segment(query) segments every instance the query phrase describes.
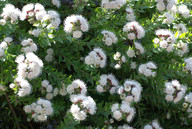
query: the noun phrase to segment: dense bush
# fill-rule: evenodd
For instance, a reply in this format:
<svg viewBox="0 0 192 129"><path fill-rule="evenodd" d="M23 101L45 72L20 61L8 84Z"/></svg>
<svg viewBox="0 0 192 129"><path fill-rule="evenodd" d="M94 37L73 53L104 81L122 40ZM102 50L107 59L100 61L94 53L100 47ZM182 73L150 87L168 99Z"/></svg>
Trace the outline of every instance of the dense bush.
<svg viewBox="0 0 192 129"><path fill-rule="evenodd" d="M75 128L79 129L90 128L116 128L131 129L131 127L138 129L142 128L147 129L158 129L162 128L167 129L187 129L191 128L192 104L191 78L192 70L191 46L192 34L192 22L191 14L192 4L191 0L94 0L15 0L5 1L1 0L0 5L1 18L0 21L0 86L0 128L5 129L21 128L34 129L38 128L45 129L50 129L55 128L62 129Z"/></svg>

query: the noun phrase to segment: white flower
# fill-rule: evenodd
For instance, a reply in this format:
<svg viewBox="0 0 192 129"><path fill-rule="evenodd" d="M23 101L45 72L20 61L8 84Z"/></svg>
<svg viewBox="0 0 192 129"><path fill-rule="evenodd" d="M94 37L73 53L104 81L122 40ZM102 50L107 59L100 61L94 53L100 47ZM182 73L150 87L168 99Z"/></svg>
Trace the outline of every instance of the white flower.
<svg viewBox="0 0 192 129"><path fill-rule="evenodd" d="M173 15L167 12L165 12L164 15L166 18L165 20L167 21L164 23L171 24L174 20L175 19Z"/></svg>
<svg viewBox="0 0 192 129"><path fill-rule="evenodd" d="M107 59L106 55L102 49L100 48L94 48L94 50L90 52L88 56L85 57L85 63L89 65L94 65L96 67L101 67L101 68L105 67L106 63L106 59Z"/></svg>
<svg viewBox="0 0 192 129"><path fill-rule="evenodd" d="M43 99L39 99L37 102L33 103L30 105L28 105L24 106L24 111L27 113L32 113L32 117L34 120L35 121L46 121L48 116L52 114L53 114L53 110L51 102L48 100Z"/></svg>
<svg viewBox="0 0 192 129"><path fill-rule="evenodd" d="M127 14L126 19L129 21L135 21L135 16L134 12L131 8L127 8L126 10Z"/></svg>
<svg viewBox="0 0 192 129"><path fill-rule="evenodd" d="M109 75L104 74L100 76L99 84L96 89L97 89L98 92L102 91L103 92L107 92L108 91L112 94L114 94L116 91L118 87L118 82L114 75L112 74L107 74Z"/></svg>
<svg viewBox="0 0 192 129"><path fill-rule="evenodd" d="M107 46L111 46L111 45L116 43L117 42L117 38L115 34L112 32L104 30L104 31L101 32L104 36L103 40Z"/></svg>
<svg viewBox="0 0 192 129"><path fill-rule="evenodd" d="M141 97L142 88L140 84L141 83L136 82L138 81L132 80L125 80L124 85L124 86L119 88L118 90L118 94L120 94L120 97L123 99L125 99L125 102L130 102L134 101L135 102L139 102ZM121 96L123 95L124 97Z"/></svg>
<svg viewBox="0 0 192 129"><path fill-rule="evenodd" d="M128 35L128 39L133 40L135 39L135 34L133 33L129 33Z"/></svg>
<svg viewBox="0 0 192 129"><path fill-rule="evenodd" d="M54 88L53 92L53 96L54 96L58 95L59 91L58 88Z"/></svg>
<svg viewBox="0 0 192 129"><path fill-rule="evenodd" d="M166 52L171 52L173 50L173 46L176 39L175 38L172 32L166 29L160 29L156 31L156 34L159 38L159 42L157 38L154 40L154 43L158 43L158 46L166 50L168 51Z"/></svg>
<svg viewBox="0 0 192 129"><path fill-rule="evenodd" d="M112 1L106 0L102 0L101 6L106 9L119 9L124 5L126 4L126 0L116 0Z"/></svg>
<svg viewBox="0 0 192 129"><path fill-rule="evenodd" d="M82 81L78 79L76 80L75 80L71 83L73 84L70 84L67 88L67 92L70 94L81 94L85 95L87 91L87 89L86 84Z"/></svg>
<svg viewBox="0 0 192 129"><path fill-rule="evenodd" d="M22 78L22 77L19 77L15 78L14 82L17 86L18 89L17 94L19 97L23 97L30 94L32 90L32 88L28 81Z"/></svg>
<svg viewBox="0 0 192 129"><path fill-rule="evenodd" d="M9 46L8 45L7 42L3 41L2 43L1 41L0 48L5 49Z"/></svg>
<svg viewBox="0 0 192 129"><path fill-rule="evenodd" d="M34 19L38 20L42 20L43 18L46 14L46 12L43 6L44 5L42 5L38 3L34 4L29 4L25 5L22 9L22 12L20 18L22 21L26 19L28 19L30 23L33 23Z"/></svg>
<svg viewBox="0 0 192 129"><path fill-rule="evenodd" d="M146 125L145 124L144 129L152 129L154 128L150 125Z"/></svg>
<svg viewBox="0 0 192 129"><path fill-rule="evenodd" d="M160 42L159 38L155 38L154 41L155 44L158 44Z"/></svg>
<svg viewBox="0 0 192 129"><path fill-rule="evenodd" d="M157 9L160 11L162 11L166 9L169 11L170 11L172 7L176 4L175 1L176 0L170 0L166 1L160 0L156 0L157 2Z"/></svg>
<svg viewBox="0 0 192 129"><path fill-rule="evenodd" d="M61 5L60 0L52 0L52 4L54 5L58 8L60 8Z"/></svg>
<svg viewBox="0 0 192 129"><path fill-rule="evenodd" d="M27 105L23 107L23 110L27 113L31 113L32 109L30 105Z"/></svg>
<svg viewBox="0 0 192 129"><path fill-rule="evenodd" d="M4 26L6 24L6 20L2 19L0 19L0 25Z"/></svg>
<svg viewBox="0 0 192 129"><path fill-rule="evenodd" d="M29 31L29 34L35 36L35 37L39 37L40 33L41 35L41 30L43 29L38 28L36 29L35 29L31 31Z"/></svg>
<svg viewBox="0 0 192 129"><path fill-rule="evenodd" d="M116 103L112 105L111 110L113 112L119 109L119 105L120 104Z"/></svg>
<svg viewBox="0 0 192 129"><path fill-rule="evenodd" d="M36 52L37 50L37 46L33 41L32 39L28 38L27 40L23 40L21 43L22 47L23 46L21 50L22 51L26 53L31 52Z"/></svg>
<svg viewBox="0 0 192 129"><path fill-rule="evenodd" d="M184 18L188 18L190 15L190 11L187 7L186 5L179 5L178 8L178 13L182 15Z"/></svg>
<svg viewBox="0 0 192 129"><path fill-rule="evenodd" d="M14 40L10 37L6 37L4 40L4 41L9 43L13 41Z"/></svg>
<svg viewBox="0 0 192 129"><path fill-rule="evenodd" d="M119 64L117 64L113 67L116 69L120 69L121 67L121 65Z"/></svg>
<svg viewBox="0 0 192 129"><path fill-rule="evenodd" d="M173 101L175 103L179 102L183 97L185 93L186 89L186 86L180 84L177 80L173 80L173 81L165 83L165 91L163 91L167 94L166 95L165 99L168 101Z"/></svg>
<svg viewBox="0 0 192 129"><path fill-rule="evenodd" d="M117 111L114 111L113 116L116 120L120 120L122 118L122 114L119 110L115 110Z"/></svg>
<svg viewBox="0 0 192 129"><path fill-rule="evenodd" d="M136 65L137 67L136 62L131 62L130 67L131 65L131 69L136 69Z"/></svg>
<svg viewBox="0 0 192 129"><path fill-rule="evenodd" d="M115 53L113 57L114 59L115 60L119 60L121 56L121 53L120 52L116 52L116 55Z"/></svg>
<svg viewBox="0 0 192 129"><path fill-rule="evenodd" d="M47 87L49 85L49 81L47 80L43 80L41 83L42 87Z"/></svg>
<svg viewBox="0 0 192 129"><path fill-rule="evenodd" d="M140 65L138 70L139 72L140 73L146 76L147 77L151 77L149 76L155 77L156 76L156 72L153 72L153 70L157 69L157 67L154 63L150 61L151 62L145 63L147 64L142 64Z"/></svg>
<svg viewBox="0 0 192 129"><path fill-rule="evenodd" d="M48 54L49 55L46 55L45 59L47 62L51 62L53 60L53 56Z"/></svg>
<svg viewBox="0 0 192 129"><path fill-rule="evenodd" d="M17 56L16 60L14 61L18 63L18 68L17 66L18 72L18 76L20 76L24 78L32 79L40 75L41 71L42 66L43 68L43 63L41 59L40 59L33 53L29 53L31 52L27 53L26 53L25 57L24 55L21 55Z"/></svg>
<svg viewBox="0 0 192 129"><path fill-rule="evenodd" d="M76 37L81 37L82 33L82 32L86 32L89 30L89 25L87 20L81 15L72 15L70 16L69 16L65 19L64 24L64 30L68 33L73 33L73 36ZM75 36L74 34L75 31ZM83 31L81 32L79 31Z"/></svg>
<svg viewBox="0 0 192 129"><path fill-rule="evenodd" d="M13 7L15 6L11 4L6 4L4 8L3 9L3 13L2 11L1 17L5 20L9 20L10 19L12 24L16 24L15 23L19 18L21 14L21 11L17 8ZM2 25L6 23L4 21L0 22L2 23Z"/></svg>
<svg viewBox="0 0 192 129"><path fill-rule="evenodd" d="M52 93L53 88L51 84L50 84L46 87L46 91L50 93L51 91Z"/></svg>
<svg viewBox="0 0 192 129"><path fill-rule="evenodd" d="M96 87L96 90L101 93L104 91L103 87L99 85Z"/></svg>
<svg viewBox="0 0 192 129"><path fill-rule="evenodd" d="M191 92L185 96L185 101L186 101L190 103L192 103L192 92Z"/></svg>
<svg viewBox="0 0 192 129"><path fill-rule="evenodd" d="M54 52L52 48L48 48L50 49L47 49L47 54L49 55L53 55Z"/></svg>
<svg viewBox="0 0 192 129"><path fill-rule="evenodd" d="M167 41L163 40L164 41L160 41L159 45L160 43L160 47L165 48L167 48L168 44Z"/></svg>
<svg viewBox="0 0 192 129"><path fill-rule="evenodd" d="M85 120L86 116L87 118L87 113L91 114L91 115L95 114L96 110L96 104L93 99L89 96L88 97L83 95L71 95L71 98L70 99L73 104L72 105L70 111L74 117L76 119L80 121L83 120Z"/></svg>
<svg viewBox="0 0 192 129"><path fill-rule="evenodd" d="M144 37L145 33L145 32L142 26L141 25L140 26L138 22L134 21L132 22L128 22L125 26L124 24L123 31L126 32L128 34L128 38L131 40L136 39L134 38L140 39Z"/></svg>
<svg viewBox="0 0 192 129"><path fill-rule="evenodd" d="M80 38L82 35L82 31L77 31L79 30L73 32L73 38Z"/></svg>
<svg viewBox="0 0 192 129"><path fill-rule="evenodd" d="M53 98L53 94L51 93L47 93L46 97L45 98L49 100L51 100Z"/></svg>
<svg viewBox="0 0 192 129"><path fill-rule="evenodd" d="M136 56L135 53L136 52L132 49L128 49L127 53L128 57L132 58Z"/></svg>
<svg viewBox="0 0 192 129"><path fill-rule="evenodd" d="M136 42L134 42L135 47L139 52L139 54L144 54L145 51L143 47L140 43Z"/></svg>

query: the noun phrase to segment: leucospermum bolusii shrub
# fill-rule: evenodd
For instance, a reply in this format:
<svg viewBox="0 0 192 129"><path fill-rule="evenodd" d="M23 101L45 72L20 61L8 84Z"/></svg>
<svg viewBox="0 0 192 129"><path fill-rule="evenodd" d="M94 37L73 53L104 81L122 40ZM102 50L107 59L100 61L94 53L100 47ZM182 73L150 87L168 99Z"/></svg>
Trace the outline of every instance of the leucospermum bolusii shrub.
<svg viewBox="0 0 192 129"><path fill-rule="evenodd" d="M152 1L148 0L144 1L126 0L100 0L96 1L90 0L40 0L38 2L34 0L21 1L1 1L0 10L0 94L1 101L0 106L0 128L56 128L61 129L70 128L85 129L83 128L130 129L172 129L191 128L192 119L192 100L191 77L192 67L191 42L192 38L191 16L192 2L188 0L160 0Z"/></svg>

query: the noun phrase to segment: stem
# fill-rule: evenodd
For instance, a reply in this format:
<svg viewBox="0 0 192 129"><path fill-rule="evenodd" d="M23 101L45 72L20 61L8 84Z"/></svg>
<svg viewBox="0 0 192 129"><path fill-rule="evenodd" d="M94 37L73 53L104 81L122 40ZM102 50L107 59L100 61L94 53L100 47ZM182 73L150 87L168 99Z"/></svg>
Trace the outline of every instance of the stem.
<svg viewBox="0 0 192 129"><path fill-rule="evenodd" d="M21 129L19 124L17 120L17 116L14 109L13 108L10 102L7 92L5 92L5 96L9 106L14 116L17 128L17 129Z"/></svg>

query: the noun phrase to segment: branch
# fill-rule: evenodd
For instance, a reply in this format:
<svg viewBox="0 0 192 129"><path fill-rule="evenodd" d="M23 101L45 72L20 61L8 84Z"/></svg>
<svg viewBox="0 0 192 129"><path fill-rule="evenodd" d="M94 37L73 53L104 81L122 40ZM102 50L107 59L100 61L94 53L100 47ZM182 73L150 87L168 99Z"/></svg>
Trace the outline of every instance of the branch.
<svg viewBox="0 0 192 129"><path fill-rule="evenodd" d="M14 116L17 128L17 129L21 129L19 124L17 120L17 116L14 109L13 108L10 102L7 92L5 92L6 99L11 110Z"/></svg>

